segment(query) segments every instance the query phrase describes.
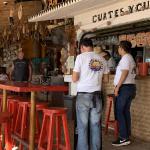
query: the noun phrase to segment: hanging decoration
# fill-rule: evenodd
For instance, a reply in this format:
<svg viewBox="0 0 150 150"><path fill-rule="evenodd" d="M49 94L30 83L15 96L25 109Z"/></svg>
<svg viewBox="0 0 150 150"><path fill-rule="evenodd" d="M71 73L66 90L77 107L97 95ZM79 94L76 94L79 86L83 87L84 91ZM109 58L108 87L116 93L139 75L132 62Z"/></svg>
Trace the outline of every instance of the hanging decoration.
<svg viewBox="0 0 150 150"><path fill-rule="evenodd" d="M22 33L25 34L26 30L25 25L23 25L22 29Z"/></svg>
<svg viewBox="0 0 150 150"><path fill-rule="evenodd" d="M5 38L7 34L7 29L5 27L3 34L3 38Z"/></svg>
<svg viewBox="0 0 150 150"><path fill-rule="evenodd" d="M51 6L57 5L58 1L59 0L48 0L48 5Z"/></svg>
<svg viewBox="0 0 150 150"><path fill-rule="evenodd" d="M37 31L38 27L38 22L36 22L35 25L35 31Z"/></svg>
<svg viewBox="0 0 150 150"><path fill-rule="evenodd" d="M9 25L12 26L14 25L14 8L12 8L10 9L9 20Z"/></svg>
<svg viewBox="0 0 150 150"><path fill-rule="evenodd" d="M17 31L17 40L20 40L20 33L21 32Z"/></svg>
<svg viewBox="0 0 150 150"><path fill-rule="evenodd" d="M44 9L47 9L47 0L42 0L42 2L44 5Z"/></svg>
<svg viewBox="0 0 150 150"><path fill-rule="evenodd" d="M21 3L18 8L18 19L21 20L22 19L23 9Z"/></svg>

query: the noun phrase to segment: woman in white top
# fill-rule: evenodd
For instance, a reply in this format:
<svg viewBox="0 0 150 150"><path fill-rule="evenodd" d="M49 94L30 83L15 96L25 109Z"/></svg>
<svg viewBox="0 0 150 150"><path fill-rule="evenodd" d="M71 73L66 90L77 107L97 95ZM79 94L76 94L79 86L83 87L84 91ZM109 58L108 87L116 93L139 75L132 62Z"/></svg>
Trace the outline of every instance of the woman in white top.
<svg viewBox="0 0 150 150"><path fill-rule="evenodd" d="M121 57L121 59L117 67L114 82L115 88L114 93L116 98L115 105L115 112L116 118L118 122L119 128L119 136L117 140L112 143L112 145L117 146L127 145L131 143L130 142L129 138L131 134L131 123L130 108L132 100L135 96L136 90L135 82L136 70L136 65L134 60L130 53L132 44L128 41L121 41L119 45L118 52Z"/></svg>

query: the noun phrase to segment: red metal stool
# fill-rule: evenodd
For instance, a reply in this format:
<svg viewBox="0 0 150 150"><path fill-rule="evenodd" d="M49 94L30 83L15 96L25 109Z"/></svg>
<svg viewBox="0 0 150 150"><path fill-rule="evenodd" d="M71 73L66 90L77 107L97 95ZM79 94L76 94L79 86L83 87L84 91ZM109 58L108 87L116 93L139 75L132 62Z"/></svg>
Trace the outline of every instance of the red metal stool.
<svg viewBox="0 0 150 150"><path fill-rule="evenodd" d="M12 146L11 133L10 127L12 115L8 112L1 112L0 115L0 125L4 125L5 135L5 149L8 150L12 150ZM0 143L0 150L2 150L1 140Z"/></svg>
<svg viewBox="0 0 150 150"><path fill-rule="evenodd" d="M35 135L36 139L35 138L36 141L34 142L38 143L39 138L41 130L40 119L39 121L40 116L39 118L39 112L40 112L47 108L48 107L48 103L41 102L37 102L36 105L36 131ZM28 104L29 110L30 108L30 104ZM29 127L28 128L29 130Z"/></svg>
<svg viewBox="0 0 150 150"><path fill-rule="evenodd" d="M61 149L66 150L71 150L69 134L68 130L67 119L66 112L67 114L67 109L65 108L49 108L51 109L47 109L43 110L44 114L44 116L42 126L41 132L38 144L38 150L53 150L53 149L55 146L57 150ZM62 122L64 133L65 144L64 146L61 142L61 124ZM53 144L54 138L53 140L54 134L54 130L56 127L56 144Z"/></svg>
<svg viewBox="0 0 150 150"><path fill-rule="evenodd" d="M19 138L23 139L27 137L28 135L27 130L28 132L28 121L29 123L28 118L29 120L28 113L28 106L29 102L25 101L20 101L18 104L18 111L17 115L16 120L14 131L14 134L18 136ZM22 150L23 149L23 145L21 143L19 146L19 150Z"/></svg>
<svg viewBox="0 0 150 150"><path fill-rule="evenodd" d="M16 121L14 132L14 134L18 136L20 138L26 141L28 141L29 135L29 116L30 102L26 101L19 101L18 104L18 111ZM47 108L48 103L47 105L47 103L36 103L36 142L35 140L36 144L38 140L40 135L41 128L39 118L39 111L41 111L46 108ZM23 149L23 145L21 143L19 146L19 150L22 150Z"/></svg>
<svg viewBox="0 0 150 150"><path fill-rule="evenodd" d="M113 105L114 107L114 101L113 103L114 99L114 95L112 94L111 94L107 96L107 102L106 115L105 130L105 134L109 133L108 132L108 127L113 127L114 131L114 135L117 140L118 136L118 122L119 121L115 120L115 116L114 119L110 119L111 112L112 110Z"/></svg>

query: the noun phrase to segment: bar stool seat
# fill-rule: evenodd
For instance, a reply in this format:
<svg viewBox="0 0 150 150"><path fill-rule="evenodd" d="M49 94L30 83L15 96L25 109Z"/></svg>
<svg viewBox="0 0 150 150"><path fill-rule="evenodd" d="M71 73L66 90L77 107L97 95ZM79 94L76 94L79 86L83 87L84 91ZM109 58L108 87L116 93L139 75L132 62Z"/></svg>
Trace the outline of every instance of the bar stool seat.
<svg viewBox="0 0 150 150"><path fill-rule="evenodd" d="M117 140L118 136L118 122L113 115L113 119L111 118L110 118L113 106L114 106L114 95L113 94L109 94L108 96L107 94L107 105L105 106L107 106L106 110L106 114L105 129L105 134L109 133L108 132L108 127L113 127L114 131L114 136Z"/></svg>

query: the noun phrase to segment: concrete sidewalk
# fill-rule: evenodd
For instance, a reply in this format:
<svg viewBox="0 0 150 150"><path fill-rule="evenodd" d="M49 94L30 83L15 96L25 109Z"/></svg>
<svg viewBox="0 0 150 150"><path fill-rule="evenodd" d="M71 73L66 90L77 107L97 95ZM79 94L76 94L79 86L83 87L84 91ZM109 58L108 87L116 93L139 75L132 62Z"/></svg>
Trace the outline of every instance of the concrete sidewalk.
<svg viewBox="0 0 150 150"><path fill-rule="evenodd" d="M110 133L107 135L103 135L103 150L150 150L150 142L145 142L141 140L137 139L133 137L131 139L131 144L127 146L117 147L112 146L111 144L114 139L113 135Z"/></svg>
<svg viewBox="0 0 150 150"><path fill-rule="evenodd" d="M104 133L102 137L103 141L103 149L101 150L150 150L150 142L145 142L136 138L132 137L131 142L131 144L127 146L117 147L112 146L111 144L114 139L113 133L114 132L110 131L109 130L108 135L104 135ZM69 125L69 131L71 140L72 150L74 149L74 121L68 121Z"/></svg>

